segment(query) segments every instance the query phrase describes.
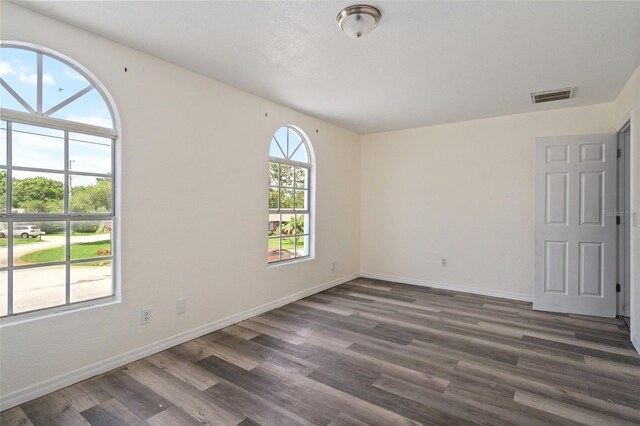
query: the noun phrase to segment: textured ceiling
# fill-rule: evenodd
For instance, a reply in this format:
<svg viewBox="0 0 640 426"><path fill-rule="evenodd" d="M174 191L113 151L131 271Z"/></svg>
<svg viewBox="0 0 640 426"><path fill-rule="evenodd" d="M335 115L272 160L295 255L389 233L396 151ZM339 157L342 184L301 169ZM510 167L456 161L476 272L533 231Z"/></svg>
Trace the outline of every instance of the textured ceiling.
<svg viewBox="0 0 640 426"><path fill-rule="evenodd" d="M360 40L350 39L338 29L335 18L340 9L352 3L341 1L225 1L197 2L115 1L101 2L30 1L17 3L38 12L132 47L271 100L360 133L368 133L539 110L612 101L640 62L640 2L455 2L371 1L383 13L381 24L368 36ZM576 99L535 106L530 103L529 92L577 86Z"/></svg>

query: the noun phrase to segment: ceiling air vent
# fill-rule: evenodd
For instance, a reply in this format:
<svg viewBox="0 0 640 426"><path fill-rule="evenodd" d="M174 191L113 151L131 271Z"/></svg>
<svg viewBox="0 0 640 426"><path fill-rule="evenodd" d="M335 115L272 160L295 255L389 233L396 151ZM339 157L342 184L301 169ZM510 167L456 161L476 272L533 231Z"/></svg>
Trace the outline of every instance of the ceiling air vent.
<svg viewBox="0 0 640 426"><path fill-rule="evenodd" d="M567 99L573 98L574 88L562 88L564 89L559 89L547 91L531 93L531 99L534 104Z"/></svg>

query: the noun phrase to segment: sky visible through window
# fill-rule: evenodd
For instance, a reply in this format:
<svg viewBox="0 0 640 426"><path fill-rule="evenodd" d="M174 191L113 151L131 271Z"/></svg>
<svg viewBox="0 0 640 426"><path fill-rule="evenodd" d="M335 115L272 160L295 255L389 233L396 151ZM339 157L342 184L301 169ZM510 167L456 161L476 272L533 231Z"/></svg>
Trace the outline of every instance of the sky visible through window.
<svg viewBox="0 0 640 426"><path fill-rule="evenodd" d="M36 111L37 105L37 56L35 52L23 49L3 47L0 51L0 77L26 102ZM47 113L51 108L91 85L84 77L65 63L43 54L43 79L42 112ZM94 88L76 100L51 114L51 117L104 127L114 128L108 107L97 90ZM23 112L28 112L5 88L0 87L0 104L2 108Z"/></svg>
<svg viewBox="0 0 640 426"><path fill-rule="evenodd" d="M309 161L307 149L300 135L296 133L293 129L285 126L278 129L274 135L270 147L269 156L276 158L284 158L303 163L308 163Z"/></svg>
<svg viewBox="0 0 640 426"><path fill-rule="evenodd" d="M64 171L64 138L63 131L15 123L13 124L12 141L13 165L17 166ZM74 133L69 134L69 171L104 174L111 174L111 139L96 136ZM0 165L6 165L6 122L0 120L0 137L2 137L2 147L0 157ZM72 178L72 186L91 185L96 183L96 177L77 175ZM49 173L48 178L63 182L64 174ZM14 172L15 178L35 177L18 175L32 172ZM42 172L37 174L42 176Z"/></svg>
<svg viewBox="0 0 640 426"><path fill-rule="evenodd" d="M64 133L59 130L14 123L12 135L13 165L64 171ZM37 53L29 50L3 47L0 51L0 76L32 109L37 110ZM81 74L67 64L43 54L42 72L42 111L45 113L62 102L91 85ZM69 171L73 171L104 174L109 174L111 170L111 139L75 133L69 135ZM114 128L108 107L98 91L93 88L67 105L52 113L50 117L103 127ZM0 86L0 108L28 112L5 88ZM0 164L6 165L6 122L0 120L0 135L2 142L0 149ZM96 178L84 176L73 176L72 185L95 185ZM51 173L48 177L60 181L65 180L62 174Z"/></svg>

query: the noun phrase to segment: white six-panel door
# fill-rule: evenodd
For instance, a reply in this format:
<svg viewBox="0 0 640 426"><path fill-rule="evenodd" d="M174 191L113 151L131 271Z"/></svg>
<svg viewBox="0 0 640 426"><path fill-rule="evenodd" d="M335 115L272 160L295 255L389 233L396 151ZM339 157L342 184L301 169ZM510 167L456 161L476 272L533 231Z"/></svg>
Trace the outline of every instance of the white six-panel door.
<svg viewBox="0 0 640 426"><path fill-rule="evenodd" d="M572 313L612 317L616 316L616 221L617 143L615 134L539 137L536 142L534 280L534 292L533 307L537 310Z"/></svg>

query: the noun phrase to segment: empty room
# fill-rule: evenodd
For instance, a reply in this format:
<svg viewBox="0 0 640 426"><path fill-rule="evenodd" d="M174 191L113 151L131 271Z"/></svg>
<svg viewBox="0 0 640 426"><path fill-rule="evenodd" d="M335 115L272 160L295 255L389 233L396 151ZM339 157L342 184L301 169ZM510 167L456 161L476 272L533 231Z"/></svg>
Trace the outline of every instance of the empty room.
<svg viewBox="0 0 640 426"><path fill-rule="evenodd" d="M608 425L640 425L640 1L303 1L0 1L0 425L166 425Z"/></svg>

